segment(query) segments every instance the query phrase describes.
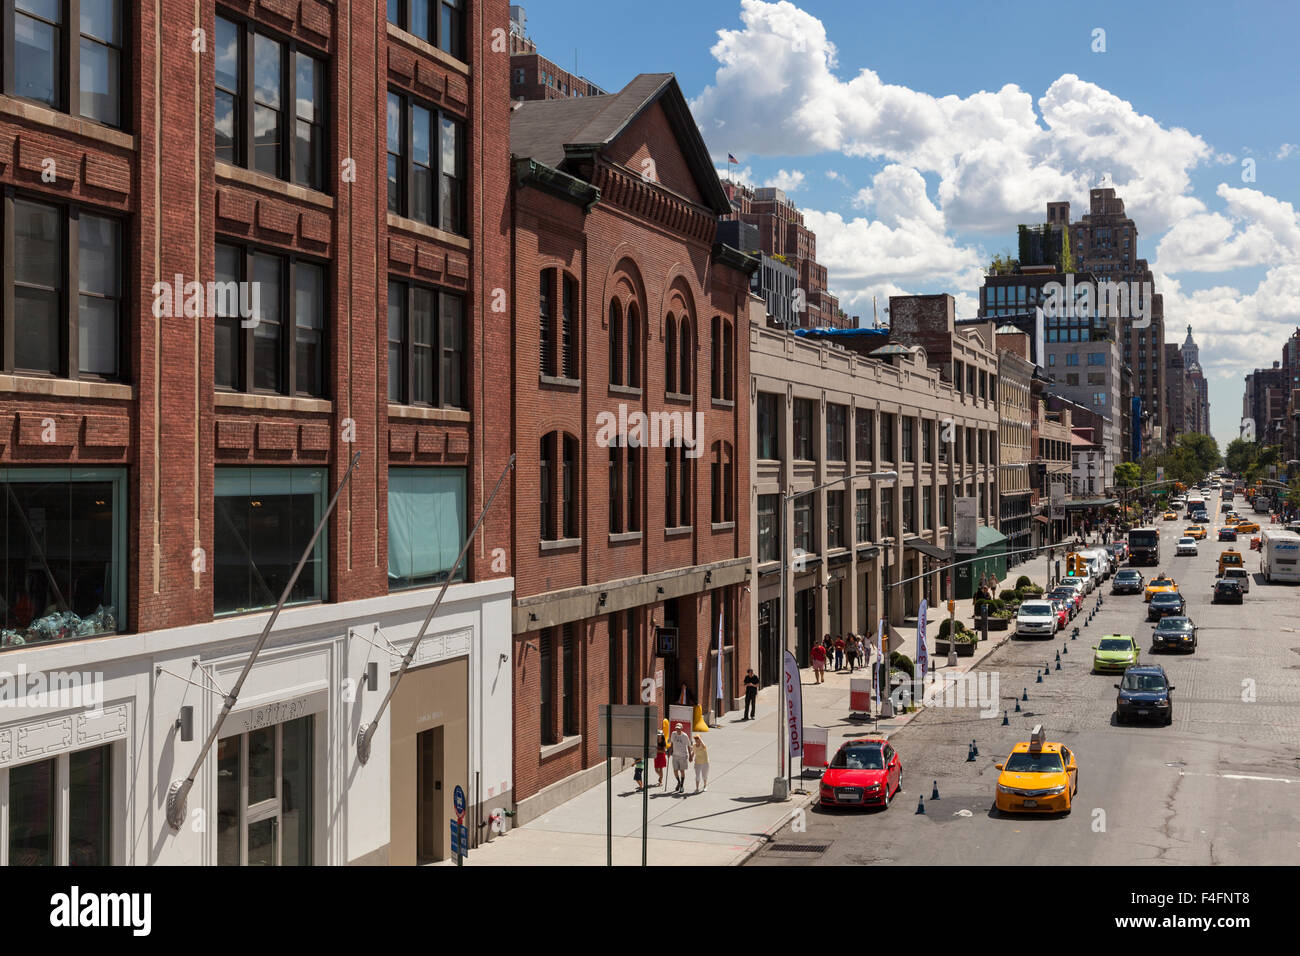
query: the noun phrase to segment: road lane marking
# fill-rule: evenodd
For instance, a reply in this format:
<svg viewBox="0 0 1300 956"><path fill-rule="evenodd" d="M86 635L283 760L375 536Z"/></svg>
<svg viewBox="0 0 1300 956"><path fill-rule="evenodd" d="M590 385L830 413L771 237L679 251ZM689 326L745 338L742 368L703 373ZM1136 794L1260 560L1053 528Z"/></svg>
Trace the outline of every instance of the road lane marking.
<svg viewBox="0 0 1300 956"><path fill-rule="evenodd" d="M1180 776L1193 775L1215 777L1225 779L1270 782L1280 782L1288 784L1300 784L1300 780L1287 778L1258 775L1230 774L1220 772L1214 773L1180 771Z"/></svg>

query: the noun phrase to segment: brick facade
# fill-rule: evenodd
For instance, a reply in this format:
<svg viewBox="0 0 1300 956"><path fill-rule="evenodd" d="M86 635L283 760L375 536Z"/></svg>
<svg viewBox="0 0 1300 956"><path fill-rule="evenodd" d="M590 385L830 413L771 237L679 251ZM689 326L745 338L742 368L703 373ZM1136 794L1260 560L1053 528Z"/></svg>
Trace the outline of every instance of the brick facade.
<svg viewBox="0 0 1300 956"><path fill-rule="evenodd" d="M158 6L127 4L121 131L0 94L0 185L20 198L81 204L83 209L118 217L123 227L124 316L121 383L0 374L0 457L7 466L64 464L125 466L128 470L128 602L122 629L139 632L213 619L213 575L191 571L196 547L213 552L214 465L327 465L331 491L358 450L362 459L329 525L328 592L331 603L387 593L387 465L452 464L467 466L471 521L509 457L509 407L495 399L509 390L506 319L491 320L490 303L509 294L508 201L509 58L498 38L508 25L508 5L498 0L474 0L465 5L467 64L387 23L383 6L234 0L196 5L165 0ZM253 244L266 251L304 255L325 265L324 396L316 399L215 389L212 318L154 318L154 283L212 279L217 241ZM216 160L214 147L215 19L218 11L307 51L325 67L325 187L321 192ZM387 213L385 200L386 94L392 87L465 122L467 235L454 235ZM464 296L466 410L414 408L387 403L386 309L389 276L411 279ZM467 559L470 581L510 574L508 562L492 559L493 548L508 548L510 514L503 500L487 519L482 538ZM57 421L57 441L40 441L31 428L49 417ZM42 161L53 157L58 178L44 181ZM201 30L206 49L195 49L194 30Z"/></svg>
<svg viewBox="0 0 1300 956"><path fill-rule="evenodd" d="M713 243L718 213L708 206L700 176L713 173L691 163L680 142L681 134L658 101L651 102L577 171L569 185L581 198L555 196L515 149L513 395L518 462L515 492L515 794L523 820L541 812L534 795L598 763L597 707L612 698L617 703L638 703L642 680L662 674L665 661L654 656L654 628L675 612L680 633L676 673L711 710L710 651L716 640L715 598L725 606L730 697L735 698L749 653L748 602L739 600L748 565L748 429L744 412L749 371L747 339L739 334L747 317L748 275L742 257L720 262L728 253ZM627 412L701 414L700 457L691 461L691 524L668 528L665 449L657 443L640 449L636 530L610 531L610 449L598 437L597 416L606 411L617 418L621 403ZM540 442L552 432L573 436L579 447L577 539L542 540ZM539 369L541 280L547 269L576 283L576 375L543 375ZM615 301L623 322L636 315L637 385L611 384L610 309ZM671 318L689 322L691 388L668 387L666 358ZM715 319L729 324L732 333L731 398L714 398L711 378L717 349L712 330ZM733 520L712 522L711 464L720 451L731 460ZM572 640L575 720L563 719L565 633ZM544 730L541 705L543 679L548 680L555 713ZM554 666L543 670L541 657L550 641ZM673 80L658 95L681 98ZM567 104L537 102L521 110L563 107ZM619 362L626 362L626 333L619 340ZM664 706L667 686L658 688L654 699ZM611 682L611 626L619 629L613 650ZM622 633L630 611L633 635Z"/></svg>

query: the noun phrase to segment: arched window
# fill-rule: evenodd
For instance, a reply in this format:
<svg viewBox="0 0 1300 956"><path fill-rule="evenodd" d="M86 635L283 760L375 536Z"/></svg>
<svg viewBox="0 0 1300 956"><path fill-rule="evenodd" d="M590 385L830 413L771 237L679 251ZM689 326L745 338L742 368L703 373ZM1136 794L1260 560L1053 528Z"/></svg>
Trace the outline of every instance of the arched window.
<svg viewBox="0 0 1300 956"><path fill-rule="evenodd" d="M539 360L540 374L554 377L557 373L555 343L553 327L554 318L553 309L556 269L546 269L541 272L539 287Z"/></svg>
<svg viewBox="0 0 1300 956"><path fill-rule="evenodd" d="M677 382L677 373L678 369L677 354L678 341L677 336L677 324L672 313L669 313L666 320L665 349L665 392L674 393L678 391Z"/></svg>
<svg viewBox="0 0 1300 956"><path fill-rule="evenodd" d="M723 323L721 317L715 315L712 320L711 331L710 366L711 376L710 386L712 399L722 398L722 327Z"/></svg>
<svg viewBox="0 0 1300 956"><path fill-rule="evenodd" d="M714 442L711 466L711 503L713 523L733 522L735 518L734 511L734 466L732 446L724 442Z"/></svg>
<svg viewBox="0 0 1300 956"><path fill-rule="evenodd" d="M734 326L729 322L723 319L722 385L722 397L729 401L735 401L734 374L735 355L734 350Z"/></svg>
<svg viewBox="0 0 1300 956"><path fill-rule="evenodd" d="M622 352L623 348L623 320L621 307L617 299L610 302L609 313L609 375L610 383L614 385L624 385Z"/></svg>
<svg viewBox="0 0 1300 956"><path fill-rule="evenodd" d="M564 274L561 307L561 323L560 342L562 362L562 375L567 378L578 379L577 355L578 351L578 292L576 280Z"/></svg>
<svg viewBox="0 0 1300 956"><path fill-rule="evenodd" d="M692 394L693 379L692 370L692 358L693 352L689 320L687 316L683 314L680 325L679 371L678 391L683 394Z"/></svg>
<svg viewBox="0 0 1300 956"><path fill-rule="evenodd" d="M640 374L640 355L642 338L640 332L639 314L635 303L630 303L627 312L627 347L626 384L630 387L637 388L641 387Z"/></svg>
<svg viewBox="0 0 1300 956"><path fill-rule="evenodd" d="M541 540L555 540L578 537L577 486L578 442L574 436L555 431L542 437L539 450L539 536Z"/></svg>

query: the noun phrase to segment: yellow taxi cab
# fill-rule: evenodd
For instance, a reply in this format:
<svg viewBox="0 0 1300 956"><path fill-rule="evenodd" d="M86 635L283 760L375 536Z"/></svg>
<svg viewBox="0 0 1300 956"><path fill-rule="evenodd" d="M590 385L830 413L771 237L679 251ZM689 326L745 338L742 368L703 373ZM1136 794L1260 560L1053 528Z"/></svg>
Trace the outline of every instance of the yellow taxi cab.
<svg viewBox="0 0 1300 956"><path fill-rule="evenodd" d="M1069 748L1058 742L1048 742L1042 724L1034 726L1029 741L1016 744L1006 761L995 765L1000 772L996 785L995 806L998 812L1019 813L1069 813L1078 788L1078 771L1076 757Z"/></svg>
<svg viewBox="0 0 1300 956"><path fill-rule="evenodd" d="M1253 521L1241 520L1236 525L1236 529L1239 534L1254 534L1260 532L1260 527L1258 523Z"/></svg>
<svg viewBox="0 0 1300 956"><path fill-rule="evenodd" d="M1177 520L1177 515L1174 511L1170 510L1163 513L1162 519L1166 521L1173 521Z"/></svg>
<svg viewBox="0 0 1300 956"><path fill-rule="evenodd" d="M1175 581L1167 575L1162 574L1155 577L1148 582L1144 590L1144 601L1149 602L1153 594L1163 592L1178 592L1178 587Z"/></svg>
<svg viewBox="0 0 1300 956"><path fill-rule="evenodd" d="M1208 534L1203 526L1197 525L1186 528L1183 535L1198 540L1204 540Z"/></svg>
<svg viewBox="0 0 1300 956"><path fill-rule="evenodd" d="M1218 562L1218 576L1222 578L1225 568L1230 567L1244 567L1243 558L1239 551L1231 548L1221 552Z"/></svg>

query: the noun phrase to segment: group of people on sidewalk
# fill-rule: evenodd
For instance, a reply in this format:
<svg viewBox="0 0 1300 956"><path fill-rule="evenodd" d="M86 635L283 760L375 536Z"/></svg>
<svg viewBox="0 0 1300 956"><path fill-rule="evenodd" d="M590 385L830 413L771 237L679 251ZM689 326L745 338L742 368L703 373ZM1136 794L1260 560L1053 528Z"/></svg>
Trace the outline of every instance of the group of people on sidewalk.
<svg viewBox="0 0 1300 956"><path fill-rule="evenodd" d="M658 734L653 766L657 776L656 786L666 789L667 785L665 771L671 759L673 773L677 781L674 793L684 793L687 771L693 763L695 772L695 793L707 790L709 763L708 749L699 735L695 734L693 744L691 737L686 733L684 723L675 723L667 741L662 733ZM639 757L634 764L634 781L638 792L644 790L648 783L644 775L644 761Z"/></svg>
<svg viewBox="0 0 1300 956"><path fill-rule="evenodd" d="M827 633L821 643L814 643L810 653L816 684L824 683L825 670L832 662L836 672L844 671L846 662L848 672L853 673L856 667L867 668L870 658L870 645L860 637L850 633L834 637Z"/></svg>

